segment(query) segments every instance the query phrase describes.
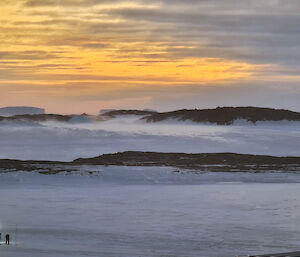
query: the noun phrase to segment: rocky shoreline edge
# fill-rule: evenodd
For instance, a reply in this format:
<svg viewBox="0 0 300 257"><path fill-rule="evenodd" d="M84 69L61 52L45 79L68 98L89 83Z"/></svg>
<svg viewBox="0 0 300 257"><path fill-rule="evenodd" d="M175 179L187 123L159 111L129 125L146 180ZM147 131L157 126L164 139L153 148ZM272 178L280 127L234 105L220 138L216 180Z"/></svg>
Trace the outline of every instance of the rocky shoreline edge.
<svg viewBox="0 0 300 257"><path fill-rule="evenodd" d="M80 158L70 162L48 161L42 161L26 160L28 161L5 159L0 159L0 173L20 171L35 171L44 174L56 174L62 172L69 172L77 170L84 166L121 166L144 167L172 167L179 171L180 169L204 172L250 172L254 173L273 172L287 172L296 173L300 172L300 157L281 157L262 155L239 154L233 153L202 153L198 154L180 153L141 152L139 151L128 151L109 154L105 154L92 158Z"/></svg>

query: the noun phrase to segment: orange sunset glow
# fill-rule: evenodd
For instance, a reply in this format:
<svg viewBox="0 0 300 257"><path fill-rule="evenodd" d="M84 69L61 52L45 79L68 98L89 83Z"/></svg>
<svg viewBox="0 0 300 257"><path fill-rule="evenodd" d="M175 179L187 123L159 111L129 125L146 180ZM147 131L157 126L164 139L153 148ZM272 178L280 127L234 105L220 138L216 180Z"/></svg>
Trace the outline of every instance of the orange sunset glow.
<svg viewBox="0 0 300 257"><path fill-rule="evenodd" d="M263 49L255 49L260 43L249 44L256 38L245 28L235 32L236 28L228 28L231 19L236 19L236 14L226 10L220 10L216 4L200 3L181 3L171 4L171 1L145 1L47 0L5 0L0 3L1 12L0 23L0 72L1 106L22 105L42 106L53 112L57 111L69 113L83 111L94 113L102 108L155 107L159 97L162 104L161 108L165 108L185 90L183 101L197 105L196 95L205 98L208 91L214 90L216 97L213 101L217 101L223 93L224 87L230 90L240 90L244 87L250 91L251 86L260 87L264 94L269 94L269 83L275 83L281 80L291 83L290 87L294 88L294 83L299 80L293 73L288 74L286 64L263 56ZM241 23L248 14L243 12L246 8L240 5ZM277 69L287 74L276 74Z"/></svg>

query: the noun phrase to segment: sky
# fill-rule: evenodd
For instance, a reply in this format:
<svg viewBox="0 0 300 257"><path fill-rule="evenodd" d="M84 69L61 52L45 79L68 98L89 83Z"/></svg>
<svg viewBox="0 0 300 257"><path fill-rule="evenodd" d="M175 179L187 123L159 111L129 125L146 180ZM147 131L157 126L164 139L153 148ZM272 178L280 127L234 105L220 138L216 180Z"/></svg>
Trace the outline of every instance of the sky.
<svg viewBox="0 0 300 257"><path fill-rule="evenodd" d="M219 106L257 106L290 109L300 112L300 25L300 1L296 0L136 0L129 1L114 0L0 0L0 107L9 106L33 106L46 108L48 112L67 113L96 113L101 109L111 108L124 109L138 109L149 108L163 111L184 108L213 108Z"/></svg>

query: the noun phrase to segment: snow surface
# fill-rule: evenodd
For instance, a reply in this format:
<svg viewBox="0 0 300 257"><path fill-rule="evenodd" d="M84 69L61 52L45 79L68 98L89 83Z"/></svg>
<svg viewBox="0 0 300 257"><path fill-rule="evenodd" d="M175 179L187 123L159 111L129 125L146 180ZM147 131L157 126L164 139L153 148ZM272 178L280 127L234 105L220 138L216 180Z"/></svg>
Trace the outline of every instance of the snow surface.
<svg viewBox="0 0 300 257"><path fill-rule="evenodd" d="M14 173L0 174L0 232L11 234L12 244L8 247L0 245L0 256L7 257L75 257L84 256L107 257L197 257L232 257L236 255L294 251L299 250L300 232L300 177L296 174L268 174L216 173L192 174L187 171L178 174L169 168L157 168L97 167L98 172L91 176L85 173L52 175L48 176L32 173Z"/></svg>
<svg viewBox="0 0 300 257"><path fill-rule="evenodd" d="M112 257L231 257L235 255L295 251L299 250L300 234L300 174L267 173L263 174L237 173L194 173L184 170L177 172L172 168L83 166L80 171L49 176L23 172L0 174L0 232L4 235L10 232L12 241L10 246L0 246L0 257L77 257L81 256ZM76 119L68 123L58 122L0 122L0 158L29 159L69 160L81 157L92 157L104 153L133 150L175 152L229 152L280 155L300 155L300 124L287 122L275 123L262 122L256 126L240 120L232 126L222 126L181 122L173 122L146 124L137 117L131 116L109 120L104 122Z"/></svg>
<svg viewBox="0 0 300 257"><path fill-rule="evenodd" d="M137 151L176 152L198 153L205 152L228 152L258 154L264 154L282 156L293 155L300 156L300 122L261 122L257 125L239 121L233 126L224 126L186 122L146 123L133 115L100 122L91 122L87 120L83 122L51 122L37 123L23 122L0 122L0 158L26 159L71 160L81 157L93 157L101 154L132 150Z"/></svg>

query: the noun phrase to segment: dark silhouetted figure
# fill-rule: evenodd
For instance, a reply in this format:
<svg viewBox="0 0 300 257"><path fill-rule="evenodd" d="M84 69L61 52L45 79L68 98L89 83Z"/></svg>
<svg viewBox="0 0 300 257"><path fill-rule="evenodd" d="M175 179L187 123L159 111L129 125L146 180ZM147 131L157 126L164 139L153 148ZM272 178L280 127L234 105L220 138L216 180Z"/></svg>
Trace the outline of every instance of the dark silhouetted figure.
<svg viewBox="0 0 300 257"><path fill-rule="evenodd" d="M10 244L10 235L8 234L6 234L5 239L6 239L5 244L8 245Z"/></svg>

